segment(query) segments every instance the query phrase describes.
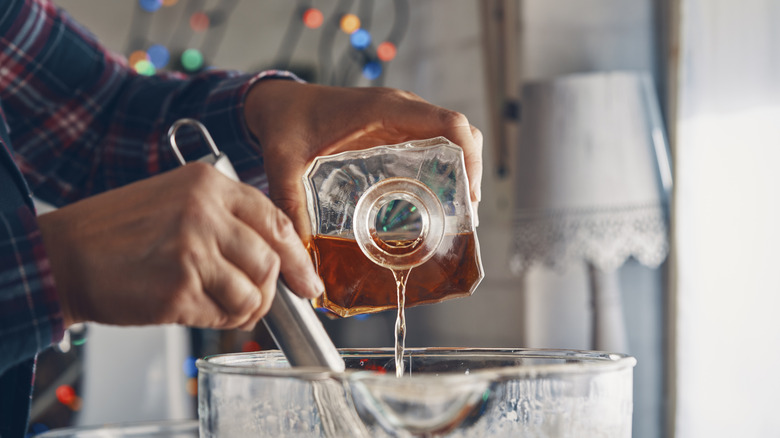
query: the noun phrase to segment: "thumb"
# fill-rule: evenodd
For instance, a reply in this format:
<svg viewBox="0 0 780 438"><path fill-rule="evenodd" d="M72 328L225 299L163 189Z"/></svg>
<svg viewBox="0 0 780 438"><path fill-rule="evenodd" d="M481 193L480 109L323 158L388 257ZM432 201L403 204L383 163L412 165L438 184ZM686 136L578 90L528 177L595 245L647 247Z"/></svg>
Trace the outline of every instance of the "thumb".
<svg viewBox="0 0 780 438"><path fill-rule="evenodd" d="M297 233L305 244L310 240L312 228L307 205L307 200L302 181L298 180L296 185L291 181L287 181L284 186L270 190L270 197L274 204L290 218Z"/></svg>

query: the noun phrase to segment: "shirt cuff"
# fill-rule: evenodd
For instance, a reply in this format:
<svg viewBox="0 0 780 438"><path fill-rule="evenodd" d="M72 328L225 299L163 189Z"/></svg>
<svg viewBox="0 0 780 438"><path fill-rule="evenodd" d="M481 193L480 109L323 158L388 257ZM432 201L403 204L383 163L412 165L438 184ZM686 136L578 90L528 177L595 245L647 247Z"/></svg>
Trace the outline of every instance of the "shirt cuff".
<svg viewBox="0 0 780 438"><path fill-rule="evenodd" d="M304 82L291 72L279 70L269 70L251 75L246 74L227 78L209 94L206 100L201 122L207 127L217 146L221 151L227 154L240 179L244 182L259 188L267 193L267 182L265 175L261 148L257 140L248 128L244 115L245 99L251 87L260 81L268 79L285 79Z"/></svg>
<svg viewBox="0 0 780 438"><path fill-rule="evenodd" d="M29 207L24 206L12 211L0 212L0 368L4 369L25 359L29 359L52 344L61 340L64 332L62 311L58 299L53 276L35 215Z"/></svg>

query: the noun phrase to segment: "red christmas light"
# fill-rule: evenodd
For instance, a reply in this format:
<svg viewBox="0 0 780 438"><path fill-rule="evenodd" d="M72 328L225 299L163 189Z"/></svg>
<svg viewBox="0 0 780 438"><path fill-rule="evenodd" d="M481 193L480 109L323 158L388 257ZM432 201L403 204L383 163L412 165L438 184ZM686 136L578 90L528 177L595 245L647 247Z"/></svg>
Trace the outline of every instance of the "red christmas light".
<svg viewBox="0 0 780 438"><path fill-rule="evenodd" d="M397 53L397 49L395 45L389 41L385 41L380 44L377 48L377 57L382 61L387 62L395 58Z"/></svg>
<svg viewBox="0 0 780 438"><path fill-rule="evenodd" d="M302 19L305 26L311 29L315 29L320 27L324 23L324 18L323 14L319 9L313 8L308 8L303 14Z"/></svg>

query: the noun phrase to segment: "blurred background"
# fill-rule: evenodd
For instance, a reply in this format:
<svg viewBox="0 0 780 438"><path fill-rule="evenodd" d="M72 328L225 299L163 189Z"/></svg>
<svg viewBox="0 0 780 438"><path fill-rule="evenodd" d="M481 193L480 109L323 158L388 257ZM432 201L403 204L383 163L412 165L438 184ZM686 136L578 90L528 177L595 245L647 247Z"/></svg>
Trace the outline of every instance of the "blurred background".
<svg viewBox="0 0 780 438"><path fill-rule="evenodd" d="M344 86L387 86L412 91L431 102L464 113L485 135L483 194L478 232L486 276L472 297L408 309L407 346L518 347L612 350L635 355L634 437L780 436L780 379L775 375L780 363L780 278L777 274L780 172L780 57L780 2L772 0L394 0L118 0L112 1L54 0L108 47L125 56L142 75L169 69L191 74L207 68L254 70L288 68L310 82ZM60 346L40 356L33 406L33 430L74 425L195 417L196 385L194 359L207 354L272 348L272 342L261 329L254 333L187 330L179 327L121 328L92 325L74 329ZM338 347L392 347L395 313L386 312L359 319L323 320Z"/></svg>

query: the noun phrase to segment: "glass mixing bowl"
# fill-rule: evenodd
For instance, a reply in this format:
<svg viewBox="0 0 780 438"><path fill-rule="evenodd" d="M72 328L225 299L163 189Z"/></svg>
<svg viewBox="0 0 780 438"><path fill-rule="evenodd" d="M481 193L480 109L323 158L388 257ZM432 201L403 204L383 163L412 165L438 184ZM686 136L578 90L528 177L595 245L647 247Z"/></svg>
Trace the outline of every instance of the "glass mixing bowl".
<svg viewBox="0 0 780 438"><path fill-rule="evenodd" d="M598 352L559 350L410 348L405 350L404 362L409 374L397 379L394 370L394 349L340 349L348 370L338 373L316 368L290 368L281 352L269 351L211 356L197 362L199 373L199 397L198 406L201 437L285 436L290 437L406 436L493 437L631 437L632 403L632 381L635 358L624 355Z"/></svg>

